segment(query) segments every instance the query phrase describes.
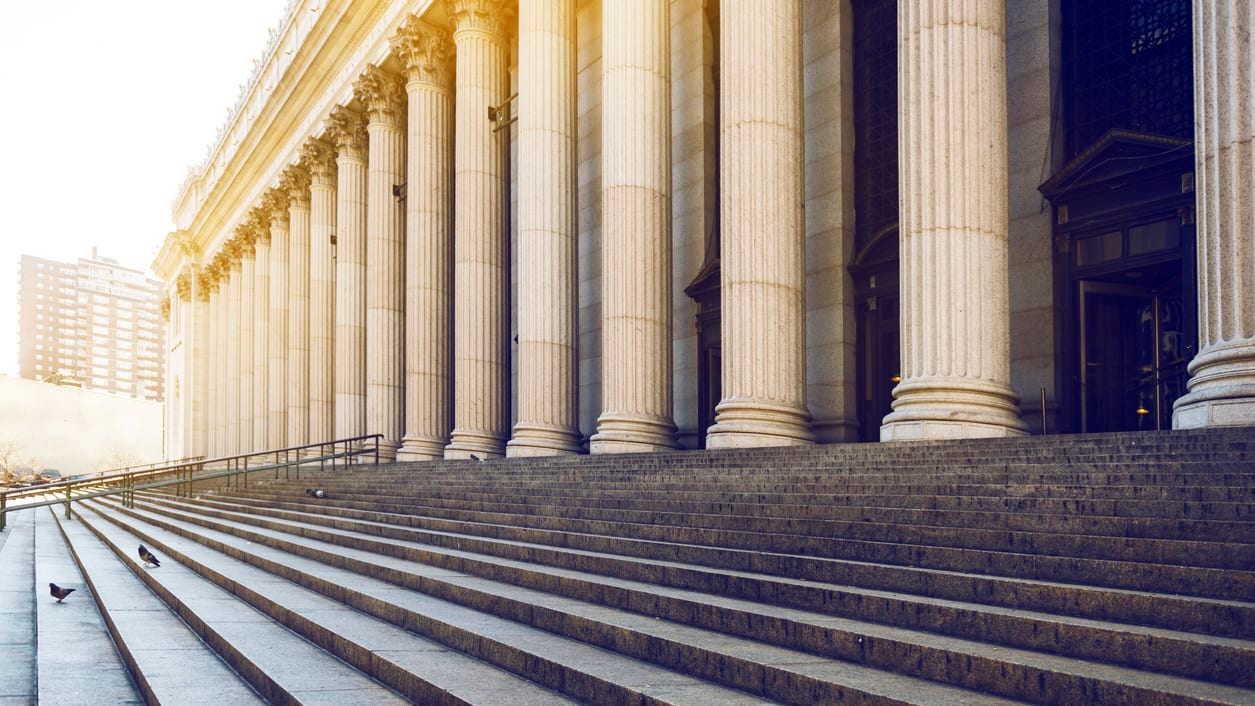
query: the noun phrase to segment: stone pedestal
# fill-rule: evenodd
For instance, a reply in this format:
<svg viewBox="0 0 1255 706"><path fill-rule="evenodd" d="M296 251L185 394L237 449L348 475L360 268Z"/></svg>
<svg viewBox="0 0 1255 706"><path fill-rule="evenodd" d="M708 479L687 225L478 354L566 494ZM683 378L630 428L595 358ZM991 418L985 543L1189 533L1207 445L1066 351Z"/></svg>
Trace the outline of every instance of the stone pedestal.
<svg viewBox="0 0 1255 706"><path fill-rule="evenodd" d="M286 190L277 189L269 192L264 202L270 219L270 255L268 359L268 435L267 448L275 449L288 447L288 406L289 382L287 369L289 360L289 311L292 301L289 290L290 233L289 200Z"/></svg>
<svg viewBox="0 0 1255 706"><path fill-rule="evenodd" d="M1022 435L1026 431L1018 417L1017 398L1010 386L1007 170L1007 123L1005 49L1005 0L899 0L899 140L901 159L900 253L902 382L894 390L893 412L884 419L882 441Z"/></svg>
<svg viewBox="0 0 1255 706"><path fill-rule="evenodd" d="M453 38L456 46L455 139L454 358L454 426L445 458L490 457L503 455L508 423L506 398L509 364L506 332L507 320L506 304L507 278L505 203L505 161L508 133L494 131L495 124L487 119L489 109L503 105L507 97L507 36L511 23L509 0L448 0L447 9L454 28Z"/></svg>
<svg viewBox="0 0 1255 706"><path fill-rule="evenodd" d="M287 317L286 327L282 334L285 346L283 371L285 412L285 446L298 446L308 443L310 395L310 178L306 169L291 165L284 173L280 186L287 198L288 238L287 282L286 287Z"/></svg>
<svg viewBox="0 0 1255 706"><path fill-rule="evenodd" d="M302 149L301 164L310 175L309 198L309 237L308 241L309 303L308 433L307 444L335 439L335 263L331 241L336 228L336 169L333 150L327 143L311 139Z"/></svg>
<svg viewBox="0 0 1255 706"><path fill-rule="evenodd" d="M367 108L369 139L367 213L367 291L366 426L368 433L381 433L380 458L394 461L403 435L404 395L404 353L405 233L403 193L400 189L406 184L405 103L405 90L400 79L373 66L369 66L354 86L355 97Z"/></svg>
<svg viewBox="0 0 1255 706"><path fill-rule="evenodd" d="M1251 66L1255 64L1255 48L1250 31L1255 18L1255 3L1250 0L1217 0L1194 4L1195 146L1197 198L1198 299L1200 351L1189 365L1188 393L1175 402L1173 428L1240 425L1255 425L1255 110Z"/></svg>
<svg viewBox="0 0 1255 706"><path fill-rule="evenodd" d="M335 438L342 439L366 434L366 315L367 143L366 124L359 114L338 106L329 117L329 133L337 151L337 190L335 242L333 253L336 264L335 313Z"/></svg>
<svg viewBox="0 0 1255 706"><path fill-rule="evenodd" d="M802 0L752 0L730 6L720 15L721 46L737 48L721 54L721 219L722 399L716 408L716 418L706 441L709 448L791 445L813 442L806 403L806 373L802 87Z"/></svg>
<svg viewBox="0 0 1255 706"><path fill-rule="evenodd" d="M576 102L575 0L521 0L519 7L518 189L518 418L506 450L509 457L552 455L578 452L582 440L578 426L577 347Z"/></svg>
<svg viewBox="0 0 1255 706"><path fill-rule="evenodd" d="M598 419L598 432L589 440L592 453L647 452L674 448L676 429L673 420L671 300L671 101L669 0L642 0L633 3L607 2L602 5L603 76L602 139L603 412Z"/></svg>
<svg viewBox="0 0 1255 706"><path fill-rule="evenodd" d="M392 40L393 51L407 72L408 120L406 211L406 341L405 432L397 459L412 461L442 459L450 430L450 372L449 368L450 294L449 262L452 244L450 239L453 136L452 75L453 45L448 33L411 16Z"/></svg>

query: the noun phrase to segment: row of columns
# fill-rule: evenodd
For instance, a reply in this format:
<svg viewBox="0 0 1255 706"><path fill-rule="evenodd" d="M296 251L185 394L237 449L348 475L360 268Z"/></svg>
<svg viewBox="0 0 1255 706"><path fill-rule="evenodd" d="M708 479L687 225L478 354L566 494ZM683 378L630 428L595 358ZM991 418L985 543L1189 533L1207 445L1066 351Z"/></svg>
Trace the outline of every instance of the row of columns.
<svg viewBox="0 0 1255 706"><path fill-rule="evenodd" d="M509 0L446 0L452 35L411 15L391 40L405 80L370 66L353 87L364 114L340 105L330 112L324 138L309 140L280 183L215 257L205 282L209 371L206 442L214 455L381 432L385 456L418 459L571 453L579 450L577 380L575 0L518 0L518 421L509 429L506 135L485 117L507 101L508 30L515 25ZM1005 51L1005 4L1000 0L902 2L899 21L903 376L882 439L1022 435L1010 379ZM707 442L712 448L811 443L806 401L801 0L740 0L721 7L721 44L739 47L721 61L723 392ZM670 0L603 5L602 215L603 410L589 445L593 453L661 450L676 446L672 412ZM1246 216L1205 207L1214 190L1247 205L1217 154L1249 154L1250 120L1200 130L1200 259L1221 277L1204 277L1204 346L1185 408L1196 406L1212 374L1249 398L1252 359L1250 293L1234 295L1230 263L1208 253L1216 236ZM1225 97L1226 81L1203 80L1199 121L1250 98ZM1227 54L1200 52L1199 61L1215 68L1235 65ZM1225 0L1234 12L1250 14L1248 0ZM1249 54L1249 42L1220 42ZM1217 22L1196 23L1199 32L1216 31Z"/></svg>

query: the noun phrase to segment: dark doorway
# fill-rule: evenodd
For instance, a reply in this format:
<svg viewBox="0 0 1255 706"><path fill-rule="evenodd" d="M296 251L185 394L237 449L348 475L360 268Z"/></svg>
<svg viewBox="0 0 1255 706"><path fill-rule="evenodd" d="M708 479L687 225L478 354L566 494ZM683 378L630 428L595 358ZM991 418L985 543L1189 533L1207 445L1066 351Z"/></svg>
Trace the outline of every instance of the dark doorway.
<svg viewBox="0 0 1255 706"><path fill-rule="evenodd" d="M858 254L850 269L855 283L857 322L857 392L860 441L879 441L882 420L892 411L893 389L901 379L900 330L900 299L897 232L895 228L882 234L867 251Z"/></svg>

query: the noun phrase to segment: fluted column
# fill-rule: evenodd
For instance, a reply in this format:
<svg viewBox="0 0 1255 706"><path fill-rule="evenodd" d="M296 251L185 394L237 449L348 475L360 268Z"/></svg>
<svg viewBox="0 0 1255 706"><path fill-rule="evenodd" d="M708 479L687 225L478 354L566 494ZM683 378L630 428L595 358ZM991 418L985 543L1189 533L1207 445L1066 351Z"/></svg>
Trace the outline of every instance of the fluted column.
<svg viewBox="0 0 1255 706"><path fill-rule="evenodd" d="M249 453L255 450L253 443L255 404L253 396L256 391L255 351L254 344L255 333L256 269L256 228L250 223L243 226L240 231L241 249L241 269L239 282L240 298L238 323L239 333L239 346L237 354L239 372L237 398L239 421L236 443L238 453Z"/></svg>
<svg viewBox="0 0 1255 706"><path fill-rule="evenodd" d="M355 437L366 434L366 322L367 142L366 126L360 114L338 106L329 117L329 133L337 151L337 190L335 244L333 251L336 265L335 308L335 362L334 366L335 396L335 438Z"/></svg>
<svg viewBox="0 0 1255 706"><path fill-rule="evenodd" d="M334 249L331 242L336 226L336 168L333 147L319 140L310 140L302 149L301 163L310 175L309 295L310 299L309 340L309 444L335 438L335 266Z"/></svg>
<svg viewBox="0 0 1255 706"><path fill-rule="evenodd" d="M189 443L188 456L205 456L208 451L208 438L207 434L209 407L208 402L208 367L210 359L208 275L204 266L197 268L191 279L192 287L187 305L190 315L188 324L191 347L192 369L187 381L185 394L190 395L188 424L189 434L187 438Z"/></svg>
<svg viewBox="0 0 1255 706"><path fill-rule="evenodd" d="M226 375L227 387L226 404L223 410L225 435L224 440L224 449L228 456L241 453L240 434L242 419L240 406L241 356L240 352L242 335L244 328L241 314L243 267L242 259L243 247L237 236L229 244L228 308L225 320L227 346Z"/></svg>
<svg viewBox="0 0 1255 706"><path fill-rule="evenodd" d="M671 166L670 37L669 0L643 0L633 3L607 2L602 5L603 74L602 143L603 411L589 446L593 454L664 450L675 446L675 426L673 421L671 301Z"/></svg>
<svg viewBox="0 0 1255 706"><path fill-rule="evenodd" d="M310 350L311 311L310 304L310 234L311 222L310 199L310 178L307 169L293 166L284 171L281 186L288 198L289 235L287 291L287 328L283 335L286 345L286 354L284 370L286 413L286 446L298 446L309 443L310 413L310 383L311 379Z"/></svg>
<svg viewBox="0 0 1255 706"><path fill-rule="evenodd" d="M454 426L445 458L465 458L474 453L480 456L502 456L507 433L508 362L506 297L507 279L505 204L505 157L509 133L493 131L494 124L487 119L489 108L502 105L507 97L507 33L511 25L510 0L448 0L447 9L453 24L457 57L455 103L456 120L455 141L454 382Z"/></svg>
<svg viewBox="0 0 1255 706"><path fill-rule="evenodd" d="M406 355L405 432L397 457L403 460L429 460L441 458L450 433L449 401L451 374L449 367L450 293L449 265L452 245L450 241L453 122L451 93L453 46L446 32L410 16L392 40L393 51L407 71L408 127L406 194L406 250L405 351Z"/></svg>
<svg viewBox="0 0 1255 706"><path fill-rule="evenodd" d="M212 453L214 457L227 455L225 410L227 406L228 388L228 361L230 357L226 322L230 312L229 291L230 265L225 246L216 254L211 267L214 289L211 300L212 337L214 341L211 371L213 378L211 407L213 436Z"/></svg>
<svg viewBox="0 0 1255 706"><path fill-rule="evenodd" d="M367 201L367 318L366 399L367 433L381 433L380 456L386 460L394 460L404 432L404 377L405 215L401 189L406 182L405 89L400 78L369 65L354 86L355 96L367 109L369 144Z"/></svg>
<svg viewBox="0 0 1255 706"><path fill-rule="evenodd" d="M1025 433L1010 380L1008 238L1008 157L1005 54L1005 0L898 0L900 193L902 382L894 390L893 412L884 419L881 440L1011 436Z"/></svg>
<svg viewBox="0 0 1255 706"><path fill-rule="evenodd" d="M1197 195L1198 310L1200 350L1189 365L1188 392L1174 404L1173 428L1195 428L1209 426L1255 425L1255 86L1250 68L1255 64L1255 50L1250 29L1255 25L1255 3L1250 0L1218 0L1194 3L1195 149Z"/></svg>
<svg viewBox="0 0 1255 706"><path fill-rule="evenodd" d="M270 389L269 376L270 294L270 269L271 231L267 213L258 208L254 213L252 225L255 240L253 306L253 355L252 359L253 377L252 397L253 401L251 451L261 451L269 448L269 418L270 413L269 396Z"/></svg>
<svg viewBox="0 0 1255 706"><path fill-rule="evenodd" d="M218 363L222 356L218 320L221 299L218 281L217 261L215 258L203 270L201 293L206 299L207 326L206 341L206 378L204 402L205 408L205 456L214 457L219 453L217 437L218 411L218 403L220 399Z"/></svg>
<svg viewBox="0 0 1255 706"><path fill-rule="evenodd" d="M813 442L806 406L804 220L803 216L802 31L802 0L741 0L721 5L721 46L738 48L721 55L721 218L722 398L707 440L708 448L770 446Z"/></svg>
<svg viewBox="0 0 1255 706"><path fill-rule="evenodd" d="M288 382L287 369L288 362L289 288L289 198L284 188L270 190L263 199L263 208L267 211L270 220L269 313L267 338L268 422L265 448L275 449L287 447Z"/></svg>
<svg viewBox="0 0 1255 706"><path fill-rule="evenodd" d="M521 0L519 5L518 192L518 417L506 455L513 457L578 453L582 439L578 426L577 332L576 123L576 77L575 0Z"/></svg>

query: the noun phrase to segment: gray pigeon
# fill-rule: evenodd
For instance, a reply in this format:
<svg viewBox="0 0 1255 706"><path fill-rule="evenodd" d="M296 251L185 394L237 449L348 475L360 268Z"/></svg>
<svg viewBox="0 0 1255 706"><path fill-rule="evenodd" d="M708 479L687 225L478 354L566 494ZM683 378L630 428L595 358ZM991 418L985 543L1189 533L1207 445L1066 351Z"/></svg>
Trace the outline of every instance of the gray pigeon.
<svg viewBox="0 0 1255 706"><path fill-rule="evenodd" d="M74 588L64 588L60 587L54 583L49 583L50 590L50 594L60 603L73 592L77 589Z"/></svg>
<svg viewBox="0 0 1255 706"><path fill-rule="evenodd" d="M160 567L160 562L145 546L141 544L138 548L138 553L140 557L144 562L146 568L150 566L155 567Z"/></svg>
<svg viewBox="0 0 1255 706"><path fill-rule="evenodd" d="M306 489L305 493L310 496L318 499L322 499L326 498L326 493L321 489Z"/></svg>

